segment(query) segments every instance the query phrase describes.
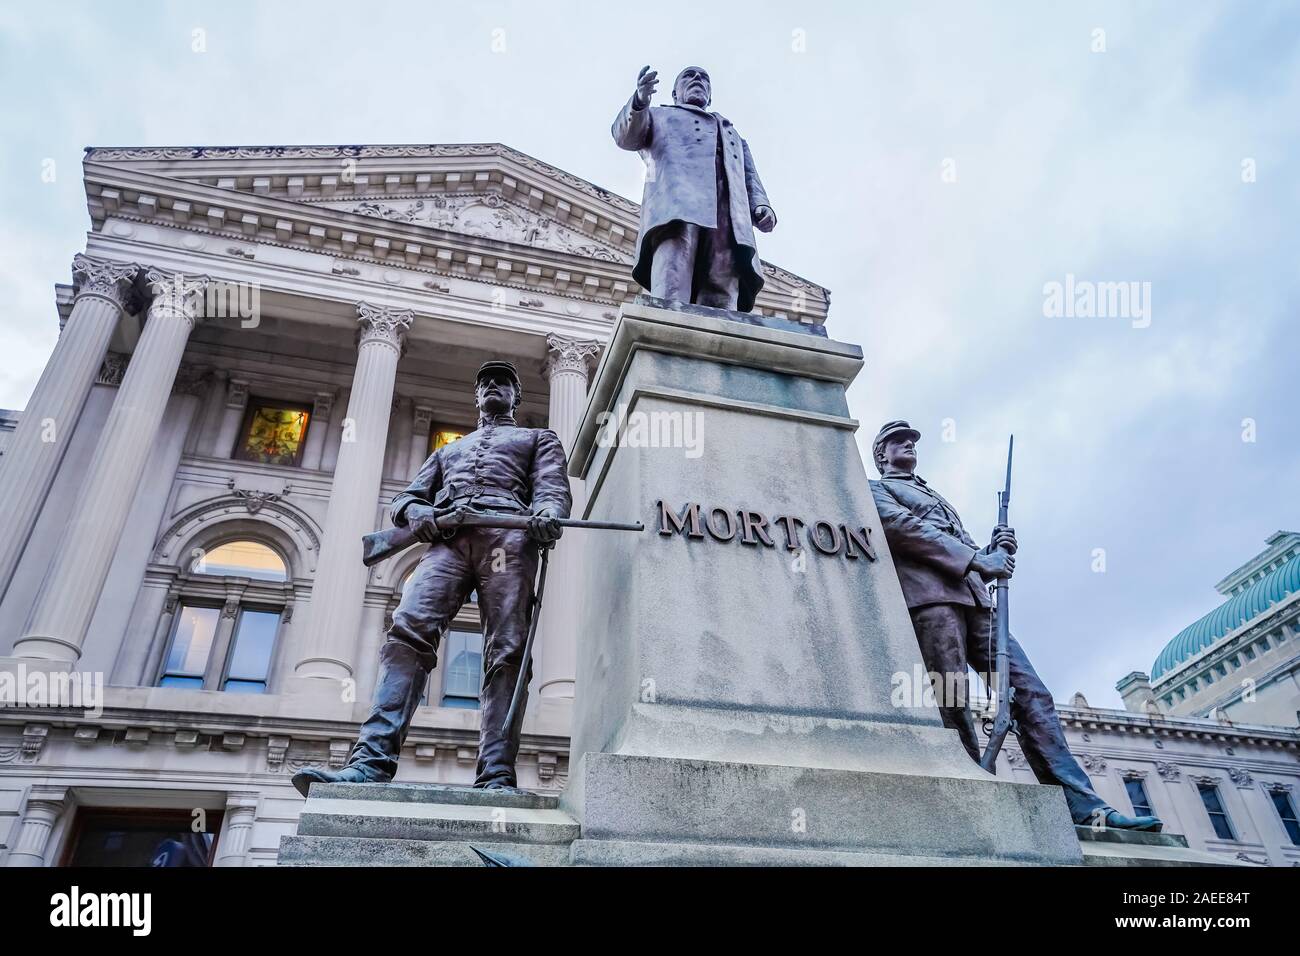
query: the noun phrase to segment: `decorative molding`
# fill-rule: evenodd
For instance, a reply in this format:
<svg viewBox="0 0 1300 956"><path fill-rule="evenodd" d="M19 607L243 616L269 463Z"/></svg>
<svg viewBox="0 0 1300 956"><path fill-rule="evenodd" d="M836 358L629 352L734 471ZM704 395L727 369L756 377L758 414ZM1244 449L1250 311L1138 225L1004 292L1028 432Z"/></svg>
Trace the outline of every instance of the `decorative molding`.
<svg viewBox="0 0 1300 956"><path fill-rule="evenodd" d="M249 514L257 514L266 504L278 501L290 494L292 489L292 483L286 483L280 493L275 493L257 490L245 490L236 488L236 480L232 477L227 479L227 486L235 497L242 500Z"/></svg>
<svg viewBox="0 0 1300 956"><path fill-rule="evenodd" d="M450 292L450 284L445 282L439 282L435 280L427 280L422 283L423 287L431 291L445 294Z"/></svg>
<svg viewBox="0 0 1300 956"><path fill-rule="evenodd" d="M1003 751L1005 754L1009 765L1014 768L1026 767L1027 763L1021 751L1008 748Z"/></svg>
<svg viewBox="0 0 1300 956"><path fill-rule="evenodd" d="M204 293L211 281L207 275L187 276L182 273L170 273L151 267L145 271L146 283L153 297L149 310L150 320L156 316L165 315L183 319L193 325L202 319Z"/></svg>
<svg viewBox="0 0 1300 956"><path fill-rule="evenodd" d="M231 377L227 386L226 407L241 409L246 407L249 396L250 383L245 380Z"/></svg>
<svg viewBox="0 0 1300 956"><path fill-rule="evenodd" d="M312 414L315 419L327 422L332 413L333 405L336 398L336 391L318 391L314 397ZM286 486L285 494L288 494L288 486Z"/></svg>
<svg viewBox="0 0 1300 956"><path fill-rule="evenodd" d="M1121 779L1126 780L1145 780L1149 772L1145 770L1129 769L1121 771Z"/></svg>
<svg viewBox="0 0 1300 956"><path fill-rule="evenodd" d="M340 769L345 766L353 746L353 740L333 739L329 741L328 766L332 769Z"/></svg>
<svg viewBox="0 0 1300 956"><path fill-rule="evenodd" d="M1211 786L1209 785L1218 786L1222 780L1219 776L1207 775L1198 775L1188 774L1187 778L1192 784Z"/></svg>
<svg viewBox="0 0 1300 956"><path fill-rule="evenodd" d="M357 304L358 320L361 327L358 343L359 348L375 342L391 348L400 354L405 340L405 336L412 323L415 314L411 311L387 306L378 306L362 301Z"/></svg>
<svg viewBox="0 0 1300 956"><path fill-rule="evenodd" d="M545 302L539 298L521 298L518 303L522 307L533 309L541 309L545 308Z"/></svg>
<svg viewBox="0 0 1300 956"><path fill-rule="evenodd" d="M179 367L173 384L172 393L178 395L200 397L204 394L212 371L209 367L182 362Z"/></svg>
<svg viewBox="0 0 1300 956"><path fill-rule="evenodd" d="M568 372L580 373L585 379L589 374L587 359L600 353L601 345L597 341L576 339L549 332L546 337L549 354L544 370L548 379L558 374Z"/></svg>
<svg viewBox="0 0 1300 956"><path fill-rule="evenodd" d="M1253 777L1249 772L1243 769L1235 767L1230 767L1227 772L1231 781L1238 787L1244 789L1249 789L1253 787Z"/></svg>
<svg viewBox="0 0 1300 956"><path fill-rule="evenodd" d="M1107 765L1105 759L1097 755L1085 753L1077 754L1076 755L1087 772L1105 772Z"/></svg>
<svg viewBox="0 0 1300 956"><path fill-rule="evenodd" d="M138 264L94 258L79 253L74 256L72 265L74 297L91 296L101 298L123 311L131 311L136 304L133 283L141 268Z"/></svg>
<svg viewBox="0 0 1300 956"><path fill-rule="evenodd" d="M271 734L267 741L267 767L270 772L277 773L282 771L285 759L291 743L291 737Z"/></svg>
<svg viewBox="0 0 1300 956"><path fill-rule="evenodd" d="M48 739L50 728L50 724L27 724L23 729L20 750L19 762L31 764L37 761Z"/></svg>
<svg viewBox="0 0 1300 956"><path fill-rule="evenodd" d="M1289 783L1284 783L1283 782L1268 782L1263 785L1265 790L1270 793L1289 793L1293 790L1293 785Z"/></svg>
<svg viewBox="0 0 1300 956"><path fill-rule="evenodd" d="M331 208L357 215L515 244L548 249L576 256L631 265L631 255L613 246L591 241L590 237L561 224L549 216L509 203L495 193L472 193L459 195L435 195L416 199L383 200L366 199L322 204L324 208Z"/></svg>
<svg viewBox="0 0 1300 956"><path fill-rule="evenodd" d="M1156 770L1159 776L1168 781L1176 780L1180 778L1181 772L1178 767L1170 763L1161 761L1156 763Z"/></svg>
<svg viewBox="0 0 1300 956"><path fill-rule="evenodd" d="M203 526L241 511L249 515L258 515L257 520L265 522L287 534L295 541L309 570L314 570L315 559L320 549L320 533L309 517L281 500L286 491L279 494L263 494L254 509L251 496L257 493L249 492L247 497L236 494L223 494L199 503L180 514L159 538L154 550L153 559L154 563L173 564L171 550L182 535L188 539Z"/></svg>
<svg viewBox="0 0 1300 956"><path fill-rule="evenodd" d="M110 351L106 353L105 357L101 365L96 381L99 384L115 387L120 387L129 363L129 356L124 353Z"/></svg>

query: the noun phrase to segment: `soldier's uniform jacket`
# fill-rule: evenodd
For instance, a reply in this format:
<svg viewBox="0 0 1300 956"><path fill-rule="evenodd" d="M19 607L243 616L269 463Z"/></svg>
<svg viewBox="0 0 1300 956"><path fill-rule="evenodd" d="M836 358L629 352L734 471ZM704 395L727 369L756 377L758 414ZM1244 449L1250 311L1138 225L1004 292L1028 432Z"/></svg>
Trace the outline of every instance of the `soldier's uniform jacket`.
<svg viewBox="0 0 1300 956"><path fill-rule="evenodd" d="M438 510L454 506L508 513L525 513L550 507L557 517L569 517L572 502L563 446L553 430L519 427L510 415L480 418L478 429L432 453L408 487L395 497L390 510L394 525L406 526L406 510L412 503L431 504Z"/></svg>
<svg viewBox="0 0 1300 956"><path fill-rule="evenodd" d="M751 217L756 207L770 205L748 147L729 120L716 113L685 104L634 109L630 98L614 121L611 132L618 147L640 153L647 166L633 276L644 289L651 287L651 264L658 231L677 220L717 229L718 216L717 157L721 149L734 243L739 246L736 259L740 275L738 309L749 312L763 283L763 270L756 249Z"/></svg>
<svg viewBox="0 0 1300 956"><path fill-rule="evenodd" d="M921 479L900 472L885 474L881 479L869 481L909 610L931 604L958 604L988 608L992 606L985 582L978 573L969 569L971 560L981 549L964 529L955 508Z"/></svg>

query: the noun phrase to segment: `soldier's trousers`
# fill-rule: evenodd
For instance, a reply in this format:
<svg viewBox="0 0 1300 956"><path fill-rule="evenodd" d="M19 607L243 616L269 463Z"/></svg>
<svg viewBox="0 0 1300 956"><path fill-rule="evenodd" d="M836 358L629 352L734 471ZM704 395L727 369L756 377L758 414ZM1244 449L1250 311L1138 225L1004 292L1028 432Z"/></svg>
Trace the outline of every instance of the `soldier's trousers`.
<svg viewBox="0 0 1300 956"><path fill-rule="evenodd" d="M982 749L967 702L967 664L983 676L994 672L994 648L991 642L992 613L988 609L954 604L934 604L911 609L911 615L925 666L934 676L936 698L944 725L956 729L972 759L978 762ZM1011 637L1008 648L1013 719L1018 723L1017 736L1026 761L1040 783L1061 785L1075 823L1091 823L1094 811L1107 806L1095 791L1087 775L1069 749L1051 694L1037 675L1021 646ZM957 699L949 699L947 692L957 688Z"/></svg>
<svg viewBox="0 0 1300 956"><path fill-rule="evenodd" d="M538 562L537 545L524 530L467 528L431 547L408 578L380 657L380 668L371 712L348 761L374 780L391 780L414 713L421 701L430 671L436 664L439 640L471 592L476 590L483 627L484 676L480 700L481 728L475 787L495 782L516 786L515 762L519 744L520 717L508 733L502 729L520 670L529 623L533 588Z"/></svg>

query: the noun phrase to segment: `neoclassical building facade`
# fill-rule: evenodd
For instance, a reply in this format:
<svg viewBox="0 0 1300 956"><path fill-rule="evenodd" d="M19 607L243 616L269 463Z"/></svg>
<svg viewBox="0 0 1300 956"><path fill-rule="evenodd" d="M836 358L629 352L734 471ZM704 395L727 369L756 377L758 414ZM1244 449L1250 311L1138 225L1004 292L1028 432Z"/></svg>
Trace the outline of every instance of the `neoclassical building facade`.
<svg viewBox="0 0 1300 956"><path fill-rule="evenodd" d="M474 427L473 372L485 358L510 358L524 379L520 423L553 428L568 445L585 406L588 377L622 304L637 293L630 276L638 206L507 146L436 146L88 149L83 169L91 230L53 298L61 335L26 410L0 412L0 864L11 865L272 865L303 804L288 779L303 764L342 765L368 704L379 646L419 549L367 570L360 564L360 536L385 524L385 507L431 450ZM1102 794L1125 811L1149 805L1197 848L1264 865L1300 862L1293 801L1300 782L1296 729L1145 707L1136 712L1097 710L1078 697L1061 710L1071 739ZM521 751L520 785L554 793L566 783L579 602L600 598L575 591L582 537L573 533L553 555ZM477 611L471 599L449 630L405 748L399 780L463 784L473 779L482 655ZM758 311L820 326L830 308L827 290L769 264ZM1008 746L999 771L1031 779L1014 745Z"/></svg>
<svg viewBox="0 0 1300 956"><path fill-rule="evenodd" d="M445 146L88 149L83 168L91 230L65 284L54 286L59 340L25 411L0 413L0 672L25 691L85 677L97 704L33 692L0 711L0 859L10 865L177 860L235 865L273 863L280 836L292 832L301 801L287 781L304 764L342 765L369 701L379 645L419 548L367 571L360 562L360 536L384 525L386 506L433 449L474 427L473 373L486 358L511 359L524 380L520 424L552 427L568 444L585 407L588 376L622 303L637 293L630 274L638 205L504 145ZM521 786L553 792L565 784L574 675L574 563L582 540L575 534L554 554L520 758ZM447 634L407 746L400 779L449 783L473 780L482 639L472 599ZM825 322L827 290L769 264L758 311L813 324Z"/></svg>

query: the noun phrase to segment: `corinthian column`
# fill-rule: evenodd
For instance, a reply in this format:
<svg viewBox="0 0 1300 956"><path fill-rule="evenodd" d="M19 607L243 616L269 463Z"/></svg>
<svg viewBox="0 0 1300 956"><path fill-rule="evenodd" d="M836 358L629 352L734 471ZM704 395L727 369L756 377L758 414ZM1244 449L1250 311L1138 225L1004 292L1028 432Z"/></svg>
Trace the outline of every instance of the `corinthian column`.
<svg viewBox="0 0 1300 956"><path fill-rule="evenodd" d="M343 680L351 677L359 632L367 573L361 562L360 537L374 530L398 361L413 312L362 303L358 304L360 330L357 360L324 527L324 532L305 626L301 632L304 655L295 666L295 676Z"/></svg>
<svg viewBox="0 0 1300 956"><path fill-rule="evenodd" d="M131 284L140 267L134 264L95 259L79 254L73 258L75 297L72 311L23 414L0 465L0 599L6 591L69 442L87 396L104 359L110 338L133 293Z"/></svg>
<svg viewBox="0 0 1300 956"><path fill-rule="evenodd" d="M573 545L561 545L552 554L553 573L550 579L557 592L554 600L545 601L539 625L538 645L541 652L539 694L544 697L573 697L574 691L578 613L582 597L578 590L581 555ZM568 453L571 448L587 402L588 359L599 353L600 343L551 334L546 337L550 353L545 369L550 384L549 427L556 432ZM574 515L580 514L585 502L585 484L579 479L571 479Z"/></svg>
<svg viewBox="0 0 1300 956"><path fill-rule="evenodd" d="M207 278L169 275L150 268L145 275L153 296L147 320L103 429L64 534L49 568L23 634L13 649L16 656L74 662L79 659L84 639L147 462L191 331L199 320Z"/></svg>

